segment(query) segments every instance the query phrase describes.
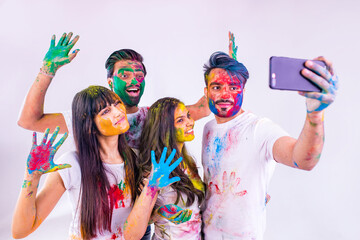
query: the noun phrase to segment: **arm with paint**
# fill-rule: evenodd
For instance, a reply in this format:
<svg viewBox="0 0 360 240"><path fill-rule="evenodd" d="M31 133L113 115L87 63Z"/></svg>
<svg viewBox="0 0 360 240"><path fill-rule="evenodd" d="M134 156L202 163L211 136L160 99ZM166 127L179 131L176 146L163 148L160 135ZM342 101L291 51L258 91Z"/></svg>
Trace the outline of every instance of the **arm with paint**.
<svg viewBox="0 0 360 240"><path fill-rule="evenodd" d="M40 70L25 99L18 121L18 125L26 129L42 132L49 126L52 131L56 126L60 126L63 133L68 131L63 114L44 114L44 104L46 92L57 70L61 67L71 62L75 57L79 50L78 49L69 54L70 51L80 37L78 35L70 41L73 33L66 34L64 33L55 47L55 35L52 36L50 47L43 60L43 65Z"/></svg>
<svg viewBox="0 0 360 240"><path fill-rule="evenodd" d="M235 60L237 60L237 52L238 48L235 43L235 38L233 33L229 31L229 56Z"/></svg>
<svg viewBox="0 0 360 240"><path fill-rule="evenodd" d="M56 152L65 140L68 134L66 134L53 146L52 146L59 131L58 126L50 139L46 144L49 128L45 133L44 137L40 145L37 145L36 137L36 133L33 134L33 143L27 162L27 166L21 191L17 203L13 217L12 226L12 236L17 239L25 237L37 229L41 223L48 215L52 210L62 195L65 191L65 187L59 174L55 171L66 168L71 167L69 164L56 165L53 161L54 156ZM37 195L38 186L41 176L46 173L50 173L40 193Z"/></svg>
<svg viewBox="0 0 360 240"><path fill-rule="evenodd" d="M305 64L306 68L302 70L302 74L308 79L313 82L321 88L323 92L299 92L299 94L306 97L307 114L304 126L297 140L290 137L283 137L278 139L275 143L273 149L273 154L276 161L284 164L290 166L306 170L312 170L318 162L321 154L324 142L324 109L330 105L334 101L338 88L338 76L334 73L331 62L322 57L314 59L323 61L326 63L327 69L322 68L321 66L312 61L307 61Z"/></svg>
<svg viewBox="0 0 360 240"><path fill-rule="evenodd" d="M166 158L167 149L165 146L158 164L156 160L154 151L151 152L152 170L149 181L145 186L142 191L142 192L136 201L132 210L124 226L124 235L125 239L140 239L144 234L148 225L150 217L158 195L159 190L170 185L175 182L180 181L180 178L178 177L169 178L170 173L181 163L182 159L181 157L172 164L170 164L176 153L175 148L167 159Z"/></svg>
<svg viewBox="0 0 360 240"><path fill-rule="evenodd" d="M191 105L187 105L186 107L189 111L192 118L196 121L202 118L206 117L211 113L207 100L205 96L202 96L195 104Z"/></svg>

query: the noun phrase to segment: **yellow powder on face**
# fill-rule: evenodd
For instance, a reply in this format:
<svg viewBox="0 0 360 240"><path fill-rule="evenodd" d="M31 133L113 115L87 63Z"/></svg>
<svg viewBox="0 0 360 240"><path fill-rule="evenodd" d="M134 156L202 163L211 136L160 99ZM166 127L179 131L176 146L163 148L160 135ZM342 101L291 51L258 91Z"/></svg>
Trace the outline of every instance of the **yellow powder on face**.
<svg viewBox="0 0 360 240"><path fill-rule="evenodd" d="M187 141L191 141L193 140L195 136L190 134L186 136L185 135L184 130L181 128L177 128L175 129L176 131L176 138L177 142L181 142L182 143Z"/></svg>

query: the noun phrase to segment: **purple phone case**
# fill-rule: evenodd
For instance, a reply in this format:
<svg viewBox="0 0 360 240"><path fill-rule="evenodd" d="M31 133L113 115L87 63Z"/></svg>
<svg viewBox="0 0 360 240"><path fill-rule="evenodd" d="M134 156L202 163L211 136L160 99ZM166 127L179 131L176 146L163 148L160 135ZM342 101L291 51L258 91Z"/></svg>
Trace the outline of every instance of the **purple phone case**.
<svg viewBox="0 0 360 240"><path fill-rule="evenodd" d="M303 91L310 92L321 92L321 88L320 88L315 84L301 75L301 70L306 67L304 65L306 59L299 59L283 57L274 57L274 56L270 58L270 65L269 84L270 88L274 89L283 90ZM324 62L320 61L314 61L324 67L325 67Z"/></svg>

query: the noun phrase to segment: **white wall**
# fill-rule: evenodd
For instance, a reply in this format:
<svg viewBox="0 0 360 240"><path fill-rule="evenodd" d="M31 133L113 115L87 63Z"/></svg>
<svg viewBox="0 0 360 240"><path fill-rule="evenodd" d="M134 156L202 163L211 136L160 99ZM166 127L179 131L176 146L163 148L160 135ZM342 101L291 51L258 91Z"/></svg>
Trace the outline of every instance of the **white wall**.
<svg viewBox="0 0 360 240"><path fill-rule="evenodd" d="M1 90L0 99L3 104L1 114L0 152L1 156L0 239L11 239L10 227L12 214L21 185L27 156L31 146L31 132L18 127L16 122L24 97L36 76L49 45L52 33L59 37L63 32L71 31L81 36L76 48L82 49L72 63L59 70L48 91L45 107L46 112L57 112L69 109L74 94L91 84L106 85L105 60L112 51L122 48L133 48L144 56L147 69L146 89L140 105L149 105L162 96L177 96L186 103L193 103L202 95L204 86L202 66L213 51L227 51L228 30L234 31L239 48L237 57L249 68L250 76L245 94L244 107L262 116L267 116L279 124L293 136L298 137L305 118L305 100L295 93L270 90L268 86L268 60L271 55L307 58L323 55L332 60L340 78L340 90L335 103L326 110L325 122L326 128L326 142L320 163L312 172L305 172L281 166L276 169L270 188L271 200L268 206L268 220L266 240L308 239L357 239L360 234L359 226L360 208L357 201L360 197L359 128L359 83L357 59L359 55L359 40L360 4L356 1L312 0L294 1L266 0L222 1L151 1L91 1L1 0L0 5L0 54ZM65 239L70 219L67 197L63 198L55 210L38 230L27 239ZM191 152L200 161L202 127L212 116L196 123L196 138L190 145ZM58 156L68 149L65 145Z"/></svg>

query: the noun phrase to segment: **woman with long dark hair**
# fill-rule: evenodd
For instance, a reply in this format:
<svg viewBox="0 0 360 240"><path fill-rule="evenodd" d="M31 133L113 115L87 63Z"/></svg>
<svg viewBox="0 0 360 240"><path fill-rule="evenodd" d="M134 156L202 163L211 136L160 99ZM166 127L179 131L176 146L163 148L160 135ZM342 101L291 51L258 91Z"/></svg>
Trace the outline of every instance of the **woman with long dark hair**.
<svg viewBox="0 0 360 240"><path fill-rule="evenodd" d="M175 159L182 157L183 161L169 176L180 178L180 181L176 182L170 186L164 188L159 191L156 199L155 206L149 208L143 201L140 207L136 203L127 221L128 226L125 230L125 236L130 235L136 239L140 237L145 228L151 212L150 220L154 222L155 228L153 239L201 239L201 223L200 206L204 200L204 186L199 176L195 161L188 153L184 143L194 139L194 131L193 133L194 122L184 104L177 99L173 98L162 98L156 102L150 107L140 140L140 151L137 163L139 170L140 177L137 185L143 185L146 181L146 177L150 175L152 168L152 154L159 156L166 146L169 154L171 149L176 149Z"/></svg>
<svg viewBox="0 0 360 240"><path fill-rule="evenodd" d="M54 155L66 137L66 133L58 143L53 146L59 127L55 131L51 139L47 143L48 129L40 145L36 145L36 136L34 132L33 146L28 159L24 182L13 218L13 237L18 238L25 237L36 229L52 210L64 192L67 190L72 204L73 218L70 228L70 239L122 239L125 221L131 211L137 195L138 172L135 162L136 155L127 144L124 134L129 128L129 124L127 120L125 107L118 96L113 92L103 87L97 86L91 86L75 95L72 106L74 136L77 152L70 152L63 155L58 161L59 165L53 162ZM168 179L169 173L181 162L181 158L174 164L170 166L171 157L165 162L165 156L158 166L154 160L154 171L145 189L157 191L171 183L180 180L176 178ZM50 172L42 189L37 195L38 185L41 175Z"/></svg>

